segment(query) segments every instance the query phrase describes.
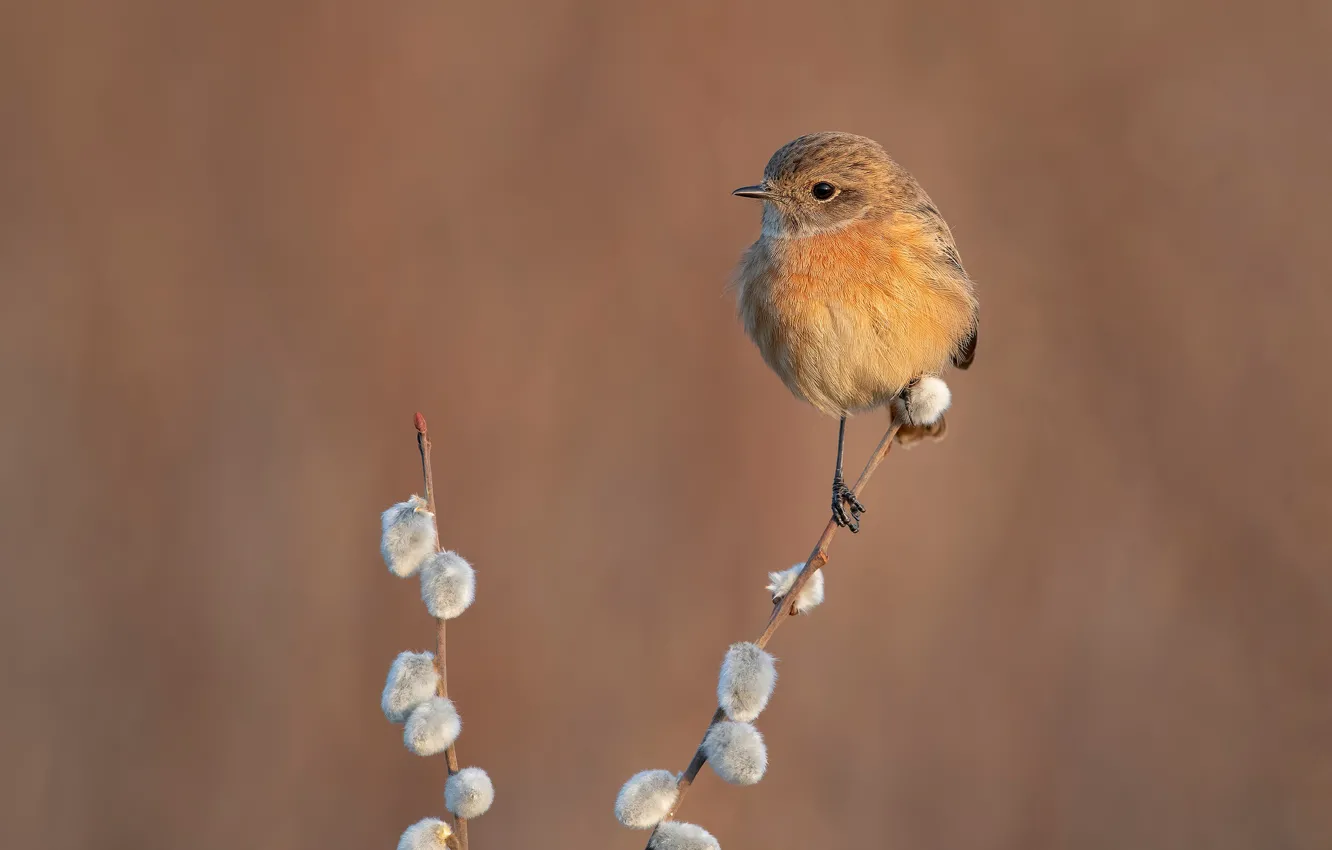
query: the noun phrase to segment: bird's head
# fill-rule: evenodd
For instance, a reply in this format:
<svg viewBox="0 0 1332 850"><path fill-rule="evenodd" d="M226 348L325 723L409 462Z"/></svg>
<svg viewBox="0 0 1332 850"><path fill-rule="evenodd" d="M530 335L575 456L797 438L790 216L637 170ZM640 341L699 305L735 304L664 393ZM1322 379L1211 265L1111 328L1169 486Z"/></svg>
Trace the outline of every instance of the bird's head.
<svg viewBox="0 0 1332 850"><path fill-rule="evenodd" d="M860 136L838 132L820 132L799 137L778 149L766 164L762 183L736 189L732 195L764 200L763 235L779 238L808 235L837 229L855 221L891 213L901 195L905 173L876 141Z"/></svg>

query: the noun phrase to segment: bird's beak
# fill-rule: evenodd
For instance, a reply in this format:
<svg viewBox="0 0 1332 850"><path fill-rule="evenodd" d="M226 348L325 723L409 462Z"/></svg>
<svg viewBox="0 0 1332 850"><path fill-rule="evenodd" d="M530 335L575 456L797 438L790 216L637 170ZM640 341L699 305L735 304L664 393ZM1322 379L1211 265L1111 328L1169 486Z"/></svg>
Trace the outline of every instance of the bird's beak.
<svg viewBox="0 0 1332 850"><path fill-rule="evenodd" d="M771 200L774 196L763 183L758 185L742 187L737 189L732 192L733 196L748 198L767 200Z"/></svg>

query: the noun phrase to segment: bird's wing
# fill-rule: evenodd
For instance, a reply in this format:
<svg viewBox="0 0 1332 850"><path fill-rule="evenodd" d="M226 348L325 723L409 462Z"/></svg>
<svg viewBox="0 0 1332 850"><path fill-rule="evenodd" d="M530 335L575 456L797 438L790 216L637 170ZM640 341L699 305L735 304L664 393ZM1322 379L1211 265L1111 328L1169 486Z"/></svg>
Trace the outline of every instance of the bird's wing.
<svg viewBox="0 0 1332 850"><path fill-rule="evenodd" d="M943 262L954 276L961 279L969 292L974 292L974 282L969 278L960 258L953 235L941 213L926 193L917 186L918 196L914 211L933 236ZM978 337L978 310L973 310L970 333L960 342L951 360L958 369L966 370L974 361Z"/></svg>
<svg viewBox="0 0 1332 850"><path fill-rule="evenodd" d="M970 333L958 348L957 352L953 356L953 363L956 368L963 370L969 369L974 360L978 336L978 322L973 316L973 323Z"/></svg>

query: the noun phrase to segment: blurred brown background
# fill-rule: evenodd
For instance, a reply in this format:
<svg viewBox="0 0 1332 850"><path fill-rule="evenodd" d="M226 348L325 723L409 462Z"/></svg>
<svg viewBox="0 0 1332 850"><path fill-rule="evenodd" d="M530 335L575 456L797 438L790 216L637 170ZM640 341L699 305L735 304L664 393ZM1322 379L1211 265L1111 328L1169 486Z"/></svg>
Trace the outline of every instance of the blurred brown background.
<svg viewBox="0 0 1332 850"><path fill-rule="evenodd" d="M432 640L414 583L393 580L378 558L378 512L420 488L410 415L420 408L434 426L443 538L479 567L479 602L451 628L450 679L466 723L461 758L491 771L499 798L472 830L474 848L641 848L610 812L621 781L640 768L682 768L703 731L724 646L757 635L766 616L765 573L803 559L824 521L836 426L791 399L741 334L723 286L741 249L757 234L758 208L727 193L755 179L773 148L804 131L837 128L876 136L917 175L947 214L983 296L978 365L955 378L951 436L943 445L894 454L870 487L864 533L835 541L827 605L777 635L782 682L763 720L773 766L757 788L729 788L706 771L680 813L741 848L1324 848L1332 846L1332 418L1327 370L1332 261L1332 16L1326 3L725 3L306 3L47 0L5 10L0 47L0 229L3 535L0 845L18 848L392 847L406 824L441 810L442 762L411 757L377 706L390 659ZM885 420L854 420L851 465L858 469Z"/></svg>

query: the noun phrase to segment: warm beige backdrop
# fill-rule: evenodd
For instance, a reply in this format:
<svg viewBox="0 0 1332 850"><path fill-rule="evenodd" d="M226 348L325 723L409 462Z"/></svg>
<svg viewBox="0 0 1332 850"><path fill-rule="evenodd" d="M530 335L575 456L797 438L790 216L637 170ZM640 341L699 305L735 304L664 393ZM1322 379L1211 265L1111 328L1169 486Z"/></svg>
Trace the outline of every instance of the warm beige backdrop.
<svg viewBox="0 0 1332 850"><path fill-rule="evenodd" d="M0 37L0 433L2 846L17 848L388 848L409 822L440 809L441 762L410 757L377 705L393 654L431 640L414 584L391 579L377 556L378 511L419 488L410 414L421 408L434 424L444 538L479 567L479 602L452 630L451 679L466 725L461 758L491 770L499 801L473 828L473 849L641 847L611 816L616 789L636 769L684 766L712 707L715 668L727 643L756 635L765 617L764 573L801 559L824 521L836 426L791 400L742 336L722 287L759 214L727 192L756 178L774 147L806 130L841 128L879 137L923 182L948 216L983 297L978 365L957 379L950 440L892 458L869 490L865 532L836 540L826 607L778 634L782 681L763 722L773 766L761 786L736 790L706 772L683 809L734 850L769 848L1326 848L1332 845L1332 411L1328 377L1332 225L1332 12L1318 2L934 3L277 3L254 0L43 0L6 10ZM852 423L857 468L884 422L873 416Z"/></svg>

